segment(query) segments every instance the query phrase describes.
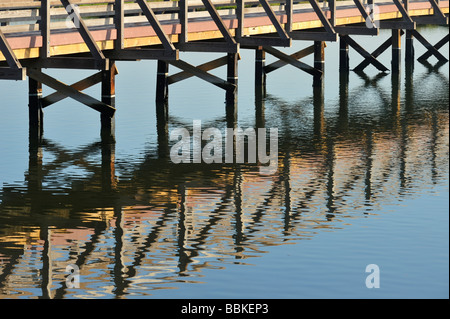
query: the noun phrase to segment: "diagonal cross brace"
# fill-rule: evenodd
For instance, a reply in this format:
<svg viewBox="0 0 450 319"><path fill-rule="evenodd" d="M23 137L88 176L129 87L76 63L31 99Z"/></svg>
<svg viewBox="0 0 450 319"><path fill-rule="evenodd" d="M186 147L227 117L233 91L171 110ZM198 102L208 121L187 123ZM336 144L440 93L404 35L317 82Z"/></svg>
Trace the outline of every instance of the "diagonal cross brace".
<svg viewBox="0 0 450 319"><path fill-rule="evenodd" d="M418 31L414 30L413 29L412 33L417 40L428 50L427 53L418 58L419 61L423 61L425 60L432 55L434 55L439 61L443 62L447 62L449 60L439 52L438 49L444 45L448 40L448 35L443 39L435 46L434 46L427 41Z"/></svg>
<svg viewBox="0 0 450 319"><path fill-rule="evenodd" d="M72 20L89 49L94 58L102 65L105 70L108 66L107 60L98 46L88 28L85 24L83 20L79 11L76 6L71 4L70 0L60 0L64 7L67 13Z"/></svg>
<svg viewBox="0 0 450 319"><path fill-rule="evenodd" d="M165 49L169 51L176 51L175 47L173 45L166 34L163 30L161 25L153 11L145 0L138 0L136 1L149 22L155 31L158 37L162 43Z"/></svg>
<svg viewBox="0 0 450 319"><path fill-rule="evenodd" d="M22 69L22 66L10 46L6 38L1 30L0 31L0 51L5 57L8 64L8 65L11 69L18 70Z"/></svg>
<svg viewBox="0 0 450 319"><path fill-rule="evenodd" d="M279 60L268 65L264 67L264 72L267 74L289 64L289 63L284 60L279 59ZM289 56L295 59L298 60L309 55L314 53L314 45L311 46L303 49L295 53Z"/></svg>
<svg viewBox="0 0 450 319"><path fill-rule="evenodd" d="M392 44L392 35L375 50L370 54L373 58L377 58L379 56L389 48ZM362 71L370 64L372 60L369 58L365 58L360 64L353 69L356 72L360 72ZM402 36L404 33L403 29L400 33Z"/></svg>
<svg viewBox="0 0 450 319"><path fill-rule="evenodd" d="M107 116L112 117L115 112L115 108L94 98L79 91L73 87L67 85L43 73L36 69L32 69L28 68L27 71L27 75L31 78L48 86L71 98Z"/></svg>
<svg viewBox="0 0 450 319"><path fill-rule="evenodd" d="M293 66L305 72L314 76L320 76L324 73L323 72L302 62L298 61L295 57L288 55L272 47L264 47L264 51Z"/></svg>
<svg viewBox="0 0 450 319"><path fill-rule="evenodd" d="M210 83L228 91L235 91L236 85L223 80L218 77L207 72L188 63L184 61L180 60L174 61L168 61L166 62L182 70L192 74Z"/></svg>
<svg viewBox="0 0 450 319"><path fill-rule="evenodd" d="M79 91L84 90L98 83L102 82L103 76L103 72L99 72L75 83L69 86ZM47 96L42 99L42 109L49 106L66 98L67 96L57 91ZM114 63L114 74L117 75L118 73L117 69Z"/></svg>
<svg viewBox="0 0 450 319"><path fill-rule="evenodd" d="M266 13L274 26L280 38L281 38L285 40L291 39L287 33L276 16L273 10L267 0L259 0L259 1L266 12Z"/></svg>
<svg viewBox="0 0 450 319"><path fill-rule="evenodd" d="M228 29L225 25L217 10L214 6L211 0L202 0L203 3L205 7L211 16L213 20L216 24L218 26L219 30L226 41L233 44L236 44L236 42L231 35Z"/></svg>
<svg viewBox="0 0 450 319"><path fill-rule="evenodd" d="M365 58L369 62L375 66L378 70L385 72L389 71L389 69L387 68L372 55L369 53L351 38L347 35L343 36L340 36L345 39L346 43L352 47L357 52Z"/></svg>

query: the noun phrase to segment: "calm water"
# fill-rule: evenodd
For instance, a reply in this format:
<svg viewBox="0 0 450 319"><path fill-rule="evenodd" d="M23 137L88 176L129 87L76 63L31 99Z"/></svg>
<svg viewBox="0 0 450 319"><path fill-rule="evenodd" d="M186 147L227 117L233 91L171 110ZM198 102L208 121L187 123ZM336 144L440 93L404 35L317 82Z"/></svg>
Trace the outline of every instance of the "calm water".
<svg viewBox="0 0 450 319"><path fill-rule="evenodd" d="M416 63L413 70L404 66L399 77L379 73L370 66L363 75L339 76L337 59L338 45L330 43L326 49L326 78L324 91L313 90L311 77L289 66L268 75L267 96L261 101L255 98L253 82L254 52L243 50L239 68L238 126L242 128L266 126L279 128L279 160L277 174L261 176L256 165L173 164L161 154L170 147L156 130L154 97L156 72L156 62L118 63L117 92L116 142L112 144L100 141L98 113L68 99L46 109L44 142L39 147L29 146L27 120L27 82L0 82L0 298L449 298L449 108L449 65L437 65L432 57L429 64ZM198 79L192 78L170 87L169 107L170 113L169 132L177 127L192 127L192 120L201 120L204 127L226 128L224 91ZM380 270L380 288L368 289L365 284L368 264L377 264ZM81 71L47 71L68 84L92 73ZM80 288L67 288L67 265L76 265L80 270ZM357 38L370 52L390 34L382 32L379 38ZM434 44L448 32L448 28L420 30ZM198 64L218 56L214 54L182 54L189 63ZM297 41L287 52L294 52L308 45ZM352 51L350 64L355 67L362 58ZM379 59L388 67L390 62L389 50ZM98 97L100 89L95 87L86 92ZM420 55L424 50L417 42L415 54ZM223 77L224 68L212 72ZM448 45L441 51L448 57ZM312 56L303 60L311 65Z"/></svg>

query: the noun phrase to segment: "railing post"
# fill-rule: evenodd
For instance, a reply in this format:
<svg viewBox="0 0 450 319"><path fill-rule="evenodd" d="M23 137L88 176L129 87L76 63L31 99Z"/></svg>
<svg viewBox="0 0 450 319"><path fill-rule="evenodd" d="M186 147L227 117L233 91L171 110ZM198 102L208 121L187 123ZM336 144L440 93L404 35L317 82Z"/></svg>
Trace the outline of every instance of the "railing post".
<svg viewBox="0 0 450 319"><path fill-rule="evenodd" d="M293 18L293 0L286 0L285 7L285 9L287 17L287 22L285 28L285 29L288 34L291 32L292 32Z"/></svg>
<svg viewBox="0 0 450 319"><path fill-rule="evenodd" d="M187 43L188 41L188 0L179 0L179 20L181 27L181 32L179 36L179 43Z"/></svg>
<svg viewBox="0 0 450 319"><path fill-rule="evenodd" d="M50 16L51 18L50 9L50 0L41 0L41 4L40 13L41 20L39 26L42 38L42 46L40 49L40 53L39 51L40 58L46 58L50 57Z"/></svg>
<svg viewBox="0 0 450 319"><path fill-rule="evenodd" d="M336 0L329 0L330 19L330 23L334 28L336 25Z"/></svg>
<svg viewBox="0 0 450 319"><path fill-rule="evenodd" d="M124 49L124 0L115 0L115 4L114 8L115 12L114 21L117 34L114 47L116 50L120 50Z"/></svg>

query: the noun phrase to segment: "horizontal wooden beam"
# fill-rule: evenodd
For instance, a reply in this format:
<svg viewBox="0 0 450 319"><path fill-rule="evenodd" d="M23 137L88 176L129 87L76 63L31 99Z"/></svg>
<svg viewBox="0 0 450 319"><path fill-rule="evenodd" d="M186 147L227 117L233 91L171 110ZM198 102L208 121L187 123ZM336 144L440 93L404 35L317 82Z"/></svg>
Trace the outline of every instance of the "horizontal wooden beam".
<svg viewBox="0 0 450 319"><path fill-rule="evenodd" d="M216 52L235 53L239 53L239 47L240 47L238 43L220 42L187 42L183 43L180 43L175 46L181 51L190 52Z"/></svg>
<svg viewBox="0 0 450 319"><path fill-rule="evenodd" d="M289 63L283 60L279 60L277 61L272 63L264 67L264 73L268 74L269 73L289 64ZM289 56L295 59L298 60L309 55L314 53L314 45L312 45L295 53Z"/></svg>
<svg viewBox="0 0 450 319"><path fill-rule="evenodd" d="M242 48L252 48L260 46L283 47L290 47L292 43L292 39L291 38L285 39L277 37L251 36L247 36L243 37L238 40Z"/></svg>
<svg viewBox="0 0 450 319"><path fill-rule="evenodd" d="M11 80L22 81L26 79L26 68L17 69L13 69L9 67L0 67L0 80Z"/></svg>
<svg viewBox="0 0 450 319"><path fill-rule="evenodd" d="M68 69L82 69L105 70L109 70L109 59L105 58L104 60L97 60L90 57L60 57L54 56L49 58L41 58L37 59L23 60L23 65L27 67L36 68L45 68Z"/></svg>
<svg viewBox="0 0 450 319"><path fill-rule="evenodd" d="M429 25L427 24L436 25L447 25L449 24L449 20L448 17L444 16L446 17L434 16L421 16L413 17L413 21L417 24L415 25Z"/></svg>
<svg viewBox="0 0 450 319"><path fill-rule="evenodd" d="M77 101L107 116L112 117L115 112L115 108L92 97L81 92L35 69L27 68L27 75L33 79L44 84Z"/></svg>
<svg viewBox="0 0 450 319"><path fill-rule="evenodd" d="M318 32L308 31L293 31L289 34L293 40L297 40L318 41L329 41L336 42L338 38L338 34L336 33L324 32L316 31Z"/></svg>
<svg viewBox="0 0 450 319"><path fill-rule="evenodd" d="M105 54L108 58L116 60L175 60L179 59L179 50L176 49L172 51L170 51L163 49L125 49L123 50L117 50L105 51Z"/></svg>
<svg viewBox="0 0 450 319"><path fill-rule="evenodd" d="M387 21L381 20L383 21L379 21L379 28L382 29L396 29L415 30L416 28L416 24L413 20L412 22L408 21Z"/></svg>
<svg viewBox="0 0 450 319"><path fill-rule="evenodd" d="M379 29L377 28L357 27L351 26L337 26L334 28L336 32L342 35L362 35L375 36L379 35Z"/></svg>
<svg viewBox="0 0 450 319"><path fill-rule="evenodd" d="M263 50L270 54L287 63L295 67L300 69L305 72L314 76L320 76L324 73L323 72L312 67L302 62L301 62L294 58L272 47L264 47Z"/></svg>
<svg viewBox="0 0 450 319"><path fill-rule="evenodd" d="M175 61L166 61L170 64L182 70L190 73L197 77L202 79L212 84L228 91L236 89L236 85L228 82L221 79L216 76L206 72L186 62L181 60Z"/></svg>

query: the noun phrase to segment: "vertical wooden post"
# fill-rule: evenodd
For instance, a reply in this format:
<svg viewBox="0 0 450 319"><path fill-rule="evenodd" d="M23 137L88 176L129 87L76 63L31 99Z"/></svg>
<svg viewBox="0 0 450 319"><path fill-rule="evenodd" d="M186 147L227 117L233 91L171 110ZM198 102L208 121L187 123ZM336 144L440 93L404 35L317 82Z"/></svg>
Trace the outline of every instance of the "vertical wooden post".
<svg viewBox="0 0 450 319"><path fill-rule="evenodd" d="M231 83L236 85L235 89L230 89L226 90L226 108L227 118L232 121L236 123L237 117L237 95L238 87L237 89L238 81L238 65L239 53L227 53L227 82Z"/></svg>
<svg viewBox="0 0 450 319"><path fill-rule="evenodd" d="M288 34L291 32L292 32L293 16L293 0L286 0L285 9L287 17L287 22L285 26L285 29Z"/></svg>
<svg viewBox="0 0 450 319"><path fill-rule="evenodd" d="M392 29L392 54L391 71L394 72L400 72L401 66L401 30L399 29Z"/></svg>
<svg viewBox="0 0 450 319"><path fill-rule="evenodd" d="M110 66L109 70L102 70L101 94L101 98L102 102L115 107L115 70L115 62L110 60ZM100 114L101 122L101 134L102 138L109 140L110 137L114 138L115 134L115 116L109 117L111 116L104 114Z"/></svg>
<svg viewBox="0 0 450 319"><path fill-rule="evenodd" d="M255 87L257 88L261 88L265 87L266 83L266 75L264 71L265 61L265 52L262 46L260 46L256 49L255 54Z"/></svg>
<svg viewBox="0 0 450 319"><path fill-rule="evenodd" d="M41 0L41 4L40 13L41 18L40 25L39 25L41 33L42 39L42 46L40 49L40 58L46 58L50 57L50 0Z"/></svg>
<svg viewBox="0 0 450 319"><path fill-rule="evenodd" d="M314 76L313 81L313 86L322 86L323 84L324 76L323 71L324 73L325 53L325 42L323 41L314 41L314 68L323 72L320 76Z"/></svg>
<svg viewBox="0 0 450 319"><path fill-rule="evenodd" d="M114 8L115 12L114 21L117 34L114 47L116 50L120 50L124 49L124 0L115 0L115 6Z"/></svg>
<svg viewBox="0 0 450 319"><path fill-rule="evenodd" d="M243 37L244 21L244 16L245 0L236 0L236 15L238 20L238 24L237 28L235 32L235 36L238 40L239 39Z"/></svg>
<svg viewBox="0 0 450 319"><path fill-rule="evenodd" d="M349 46L346 40L345 36L340 36L339 51L339 71L342 72L349 72L350 68L349 63Z"/></svg>
<svg viewBox="0 0 450 319"><path fill-rule="evenodd" d="M29 78L29 129L30 137L38 140L41 139L43 132L43 120L42 97L42 83L37 81L30 77Z"/></svg>
<svg viewBox="0 0 450 319"><path fill-rule="evenodd" d="M414 52L415 54L414 47L414 41L413 30L406 30L405 39L405 61L408 63L413 63L414 61Z"/></svg>
<svg viewBox="0 0 450 319"><path fill-rule="evenodd" d="M329 0L328 3L329 1L330 18L330 23L334 28L336 25L336 1L338 0Z"/></svg>
<svg viewBox="0 0 450 319"><path fill-rule="evenodd" d="M162 60L158 60L157 65L157 74L156 95L156 102L160 102L167 101L168 99L168 79L169 65L166 61Z"/></svg>
<svg viewBox="0 0 450 319"><path fill-rule="evenodd" d="M179 19L181 26L181 32L179 36L179 42L182 43L187 43L188 41L188 0L179 0L178 4L179 6Z"/></svg>

